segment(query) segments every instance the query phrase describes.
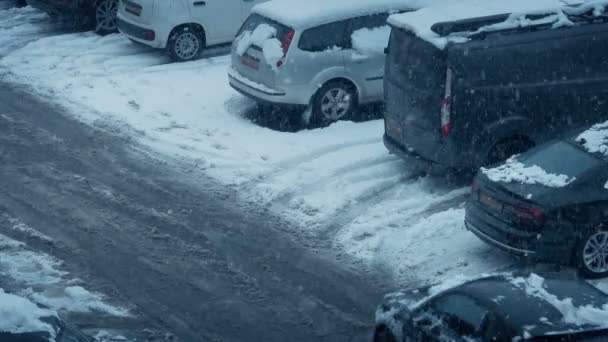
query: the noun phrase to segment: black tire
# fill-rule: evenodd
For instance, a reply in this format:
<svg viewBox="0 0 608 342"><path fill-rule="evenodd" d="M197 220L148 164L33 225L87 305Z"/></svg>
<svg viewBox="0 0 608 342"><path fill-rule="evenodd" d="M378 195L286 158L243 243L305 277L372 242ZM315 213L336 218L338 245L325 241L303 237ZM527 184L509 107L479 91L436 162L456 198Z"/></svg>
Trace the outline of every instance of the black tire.
<svg viewBox="0 0 608 342"><path fill-rule="evenodd" d="M490 151L486 159L485 166L491 165L505 160L509 158L514 155L519 154L526 151L535 145L531 140L524 137L514 137L507 139L503 140L495 144Z"/></svg>
<svg viewBox="0 0 608 342"><path fill-rule="evenodd" d="M357 110L358 104L358 100L357 91L354 85L348 81L336 80L327 83L317 91L312 100L312 111L308 126L317 127L321 127L340 120L351 119ZM332 98L334 102L332 104Z"/></svg>
<svg viewBox="0 0 608 342"><path fill-rule="evenodd" d="M204 33L190 26L184 26L174 30L171 34L167 47L167 50L173 62L186 62L195 60L199 58L201 53L205 47L205 40Z"/></svg>
<svg viewBox="0 0 608 342"><path fill-rule="evenodd" d="M119 4L119 0L97 0L91 14L91 21L92 29L95 33L103 36L106 35L118 32L117 19L117 15Z"/></svg>
<svg viewBox="0 0 608 342"><path fill-rule="evenodd" d="M595 279L608 277L608 230L602 229L596 229L587 233L580 239L575 248L575 260L576 266L582 276L589 279ZM600 246L600 253L595 260L595 258L588 258L586 262L585 258L592 253L594 246ZM603 238L603 241L600 245L599 243Z"/></svg>

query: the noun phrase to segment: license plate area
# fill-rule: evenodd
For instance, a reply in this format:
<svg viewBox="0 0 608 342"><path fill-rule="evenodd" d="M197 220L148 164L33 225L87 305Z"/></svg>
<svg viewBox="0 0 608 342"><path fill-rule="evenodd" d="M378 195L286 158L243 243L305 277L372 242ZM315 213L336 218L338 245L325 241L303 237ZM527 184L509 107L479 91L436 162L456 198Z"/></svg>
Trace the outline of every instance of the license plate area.
<svg viewBox="0 0 608 342"><path fill-rule="evenodd" d="M244 54L240 59L241 63L242 64L251 68L257 70L259 69L259 65L260 61L256 58L248 54Z"/></svg>
<svg viewBox="0 0 608 342"><path fill-rule="evenodd" d="M503 208L503 206L499 201L492 197L486 194L480 194L479 197L479 202L485 206L493 210L498 212L502 212Z"/></svg>

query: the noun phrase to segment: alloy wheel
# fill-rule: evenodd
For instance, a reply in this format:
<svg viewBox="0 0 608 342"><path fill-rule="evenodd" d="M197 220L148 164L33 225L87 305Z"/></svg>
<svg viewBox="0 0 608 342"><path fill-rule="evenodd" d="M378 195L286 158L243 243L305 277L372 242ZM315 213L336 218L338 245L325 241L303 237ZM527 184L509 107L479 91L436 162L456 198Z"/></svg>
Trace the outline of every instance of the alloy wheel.
<svg viewBox="0 0 608 342"><path fill-rule="evenodd" d="M175 48L175 54L183 60L189 60L194 58L198 53L200 49L200 43L198 37L194 33L190 32L185 32L176 37Z"/></svg>
<svg viewBox="0 0 608 342"><path fill-rule="evenodd" d="M589 237L585 243L583 250L583 261L586 268L590 271L597 274L608 272L608 232L597 232Z"/></svg>
<svg viewBox="0 0 608 342"><path fill-rule="evenodd" d="M96 9L96 13L95 17L96 23L96 31L100 31L111 32L116 30L117 26L118 0L104 0L99 3Z"/></svg>
<svg viewBox="0 0 608 342"><path fill-rule="evenodd" d="M327 121L337 121L347 115L351 108L352 104L352 97L349 92L344 89L340 88L330 88L323 96L320 104L321 106L321 112L324 117Z"/></svg>

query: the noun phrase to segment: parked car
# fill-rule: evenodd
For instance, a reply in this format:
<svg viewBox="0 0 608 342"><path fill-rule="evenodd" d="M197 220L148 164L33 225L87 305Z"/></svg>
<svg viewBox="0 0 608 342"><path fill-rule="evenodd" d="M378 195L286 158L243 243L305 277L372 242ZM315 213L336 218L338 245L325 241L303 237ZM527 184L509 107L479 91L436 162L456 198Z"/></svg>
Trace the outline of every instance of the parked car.
<svg viewBox="0 0 608 342"><path fill-rule="evenodd" d="M48 331L17 332L1 331L0 329L0 341L5 342L93 342L93 339L85 335L75 328L65 322L54 317L42 318L42 320L45 324L49 324L54 331L55 335L54 337L50 335Z"/></svg>
<svg viewBox="0 0 608 342"><path fill-rule="evenodd" d="M197 59L204 48L215 45L231 43L243 21L249 16L252 6L268 0L214 0L198 1L176 0L171 1L161 0L123 0L118 14L118 26L120 31L134 41L147 45L154 48L166 49L173 61L182 62Z"/></svg>
<svg viewBox="0 0 608 342"><path fill-rule="evenodd" d="M386 21L390 13L408 11L407 2L391 0L367 0L352 2L347 6L338 1L311 0L298 4L297 10L292 10L293 3L282 1L272 1L256 6L251 15L240 29L232 46L232 65L229 71L229 82L234 89L262 103L311 106L310 116L304 119L314 125L332 122L350 117L358 105L382 100L382 81L384 73L384 49L387 44L390 30ZM299 113L295 120L300 121Z"/></svg>
<svg viewBox="0 0 608 342"><path fill-rule="evenodd" d="M392 33L388 48L385 82L385 145L393 153L409 160L417 160L426 167L442 171L454 169L470 170L499 161L557 136L567 128L593 123L608 117L608 103L605 99L608 88L608 56L604 53L608 48L608 15L591 7L567 7L563 8L564 17L554 14L514 17L507 14L432 24L427 36L413 29L419 20L417 12L391 16Z"/></svg>
<svg viewBox="0 0 608 342"><path fill-rule="evenodd" d="M508 275L500 275L490 276L468 282L425 297L428 293L424 290L407 291L387 295L377 310L374 337L374 342L437 341L496 341L608 341L607 309L608 295L584 281L571 277L553 274L531 274L522 276Z"/></svg>
<svg viewBox="0 0 608 342"><path fill-rule="evenodd" d="M31 6L46 12L53 16L65 16L101 35L105 35L117 32L116 17L118 8L119 0L27 0L27 3Z"/></svg>
<svg viewBox="0 0 608 342"><path fill-rule="evenodd" d="M543 144L494 167L481 170L475 178L472 193L467 203L465 222L467 228L484 241L509 252L538 259L576 265L586 277L608 277L608 189L608 157L605 153L608 149L607 141L597 140L599 136L608 139L608 124L594 126L588 130L567 135L563 138Z"/></svg>

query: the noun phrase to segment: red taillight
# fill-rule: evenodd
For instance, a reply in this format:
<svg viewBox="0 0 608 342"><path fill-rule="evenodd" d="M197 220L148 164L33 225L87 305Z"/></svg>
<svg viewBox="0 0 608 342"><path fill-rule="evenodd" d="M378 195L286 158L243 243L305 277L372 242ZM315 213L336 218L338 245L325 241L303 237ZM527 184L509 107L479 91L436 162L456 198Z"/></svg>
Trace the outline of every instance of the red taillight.
<svg viewBox="0 0 608 342"><path fill-rule="evenodd" d="M452 81L453 77L451 68L447 68L446 73L446 78L445 91L444 96L441 103L441 134L443 138L447 137L450 133L452 128L451 113L452 89L453 83Z"/></svg>
<svg viewBox="0 0 608 342"><path fill-rule="evenodd" d="M289 29L289 30L283 37L282 42L281 40L281 45L283 52L283 57L277 62L277 66L279 67L283 65L285 61L286 56L288 52L292 42L295 34L295 30L293 29Z"/></svg>
<svg viewBox="0 0 608 342"><path fill-rule="evenodd" d="M513 214L514 214L520 218L524 219L535 220L540 220L544 217L544 213L541 209L535 208L531 208L513 207L512 210Z"/></svg>

